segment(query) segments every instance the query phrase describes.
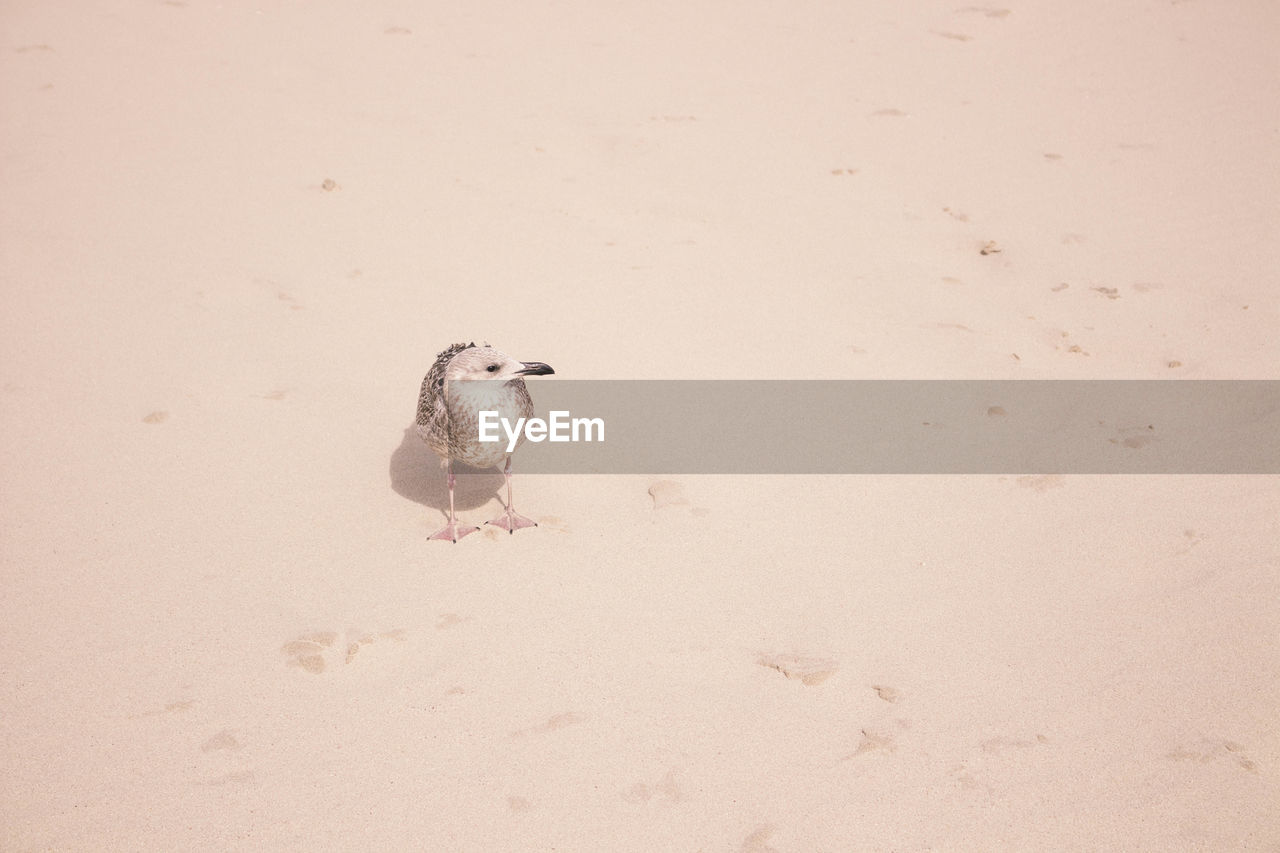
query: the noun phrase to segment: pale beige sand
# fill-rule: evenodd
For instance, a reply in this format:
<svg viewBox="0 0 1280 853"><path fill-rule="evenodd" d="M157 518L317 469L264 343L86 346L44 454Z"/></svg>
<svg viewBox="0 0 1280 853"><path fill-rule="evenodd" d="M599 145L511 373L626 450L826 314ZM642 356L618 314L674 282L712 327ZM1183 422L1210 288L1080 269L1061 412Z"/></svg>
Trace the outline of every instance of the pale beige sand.
<svg viewBox="0 0 1280 853"><path fill-rule="evenodd" d="M541 529L434 543L443 483L422 447L401 440L434 352L473 336L577 378L1021 377L1256 378L1275 376L1280 175L1275 3L901 4L248 2L22 3L0 10L0 255L5 309L1 319L0 849L9 850L1275 850L1279 844L1280 491L1275 478L676 478L655 510L651 477L525 477L516 503ZM496 513L496 474L462 484L461 513L477 523Z"/></svg>

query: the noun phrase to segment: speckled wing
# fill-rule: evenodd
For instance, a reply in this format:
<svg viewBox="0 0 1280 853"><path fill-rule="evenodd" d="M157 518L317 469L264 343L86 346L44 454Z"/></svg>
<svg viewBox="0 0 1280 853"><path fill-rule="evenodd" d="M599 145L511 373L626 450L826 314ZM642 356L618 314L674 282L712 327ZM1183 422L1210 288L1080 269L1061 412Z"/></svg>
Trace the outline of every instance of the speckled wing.
<svg viewBox="0 0 1280 853"><path fill-rule="evenodd" d="M509 383L513 392L520 417L528 419L533 417L535 412L532 400L527 388L526 382L522 379L517 379Z"/></svg>
<svg viewBox="0 0 1280 853"><path fill-rule="evenodd" d="M474 347L474 343L456 343L439 353L436 360L425 377L421 387L415 422L417 434L435 453L443 458L449 458L449 417L444 387L447 368L453 357L463 350Z"/></svg>

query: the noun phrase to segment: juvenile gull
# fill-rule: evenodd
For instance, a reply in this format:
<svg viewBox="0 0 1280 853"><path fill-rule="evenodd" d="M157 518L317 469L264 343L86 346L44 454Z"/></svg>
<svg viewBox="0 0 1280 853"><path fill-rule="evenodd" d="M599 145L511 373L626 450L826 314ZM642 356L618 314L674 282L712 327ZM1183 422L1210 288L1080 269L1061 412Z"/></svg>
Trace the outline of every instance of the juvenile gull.
<svg viewBox="0 0 1280 853"><path fill-rule="evenodd" d="M507 491L506 511L489 523L513 533L517 529L537 525L533 521L516 513L512 503L512 464L506 441L479 442L479 411L497 411L499 417L513 424L520 418L531 418L535 410L522 376L554 374L552 367L540 362L520 362L492 347L458 343L441 352L422 383L415 422L417 433L445 463L449 493L449 519L447 524L429 538L456 541L480 528L458 525L454 508L454 476L451 463L456 460L477 468L491 468L503 462ZM521 433L518 444L525 439Z"/></svg>

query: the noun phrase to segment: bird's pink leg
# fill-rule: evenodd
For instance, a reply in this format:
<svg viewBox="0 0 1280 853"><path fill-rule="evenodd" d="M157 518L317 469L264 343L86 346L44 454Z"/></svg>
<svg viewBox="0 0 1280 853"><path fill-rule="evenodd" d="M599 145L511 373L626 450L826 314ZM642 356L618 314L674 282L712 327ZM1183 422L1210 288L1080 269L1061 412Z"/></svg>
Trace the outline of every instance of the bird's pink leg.
<svg viewBox="0 0 1280 853"><path fill-rule="evenodd" d="M449 520L447 524L431 536L431 540L444 540L451 541L456 544L457 540L481 528L473 526L458 526L454 506L454 495L455 477L452 472L451 461L447 461L447 480L449 492Z"/></svg>
<svg viewBox="0 0 1280 853"><path fill-rule="evenodd" d="M504 469L507 489L507 499L505 512L495 519L487 523L506 530L512 534L518 529L537 526L536 522L515 512L512 499L512 468L511 457L508 455Z"/></svg>

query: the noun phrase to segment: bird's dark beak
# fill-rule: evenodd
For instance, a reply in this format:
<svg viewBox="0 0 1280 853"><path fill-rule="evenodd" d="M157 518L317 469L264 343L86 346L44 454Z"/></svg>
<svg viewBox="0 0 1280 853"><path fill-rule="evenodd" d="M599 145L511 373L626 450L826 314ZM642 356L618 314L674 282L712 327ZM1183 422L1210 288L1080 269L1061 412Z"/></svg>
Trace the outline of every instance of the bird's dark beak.
<svg viewBox="0 0 1280 853"><path fill-rule="evenodd" d="M515 372L519 375L545 375L554 374L555 371L548 365L544 363L534 362L522 362L523 369Z"/></svg>

